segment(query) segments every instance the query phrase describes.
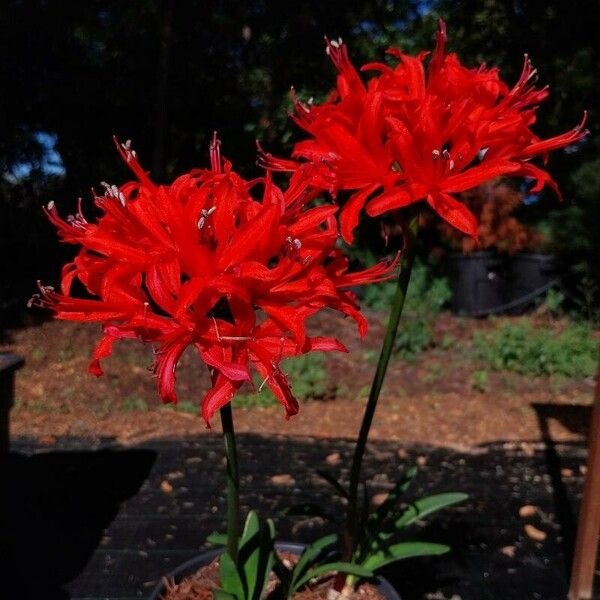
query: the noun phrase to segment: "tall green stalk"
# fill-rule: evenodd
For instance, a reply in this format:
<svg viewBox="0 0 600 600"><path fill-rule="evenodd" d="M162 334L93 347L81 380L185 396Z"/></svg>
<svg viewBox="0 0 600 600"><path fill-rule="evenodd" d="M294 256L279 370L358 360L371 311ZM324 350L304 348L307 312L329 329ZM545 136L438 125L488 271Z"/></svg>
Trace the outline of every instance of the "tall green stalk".
<svg viewBox="0 0 600 600"><path fill-rule="evenodd" d="M227 464L227 552L236 564L238 555L239 525L239 474L236 443L234 429L231 403L228 403L220 409L220 415L222 426Z"/></svg>
<svg viewBox="0 0 600 600"><path fill-rule="evenodd" d="M351 469L346 523L344 533L344 539L343 560L351 560L355 544L357 520L358 489L360 481L362 463L368 437L389 362L397 332L399 322L404 305L408 286L414 261L419 222L419 214L417 210L412 210L403 229L405 243L401 258L396 291L393 299L383 344L365 410L353 457Z"/></svg>

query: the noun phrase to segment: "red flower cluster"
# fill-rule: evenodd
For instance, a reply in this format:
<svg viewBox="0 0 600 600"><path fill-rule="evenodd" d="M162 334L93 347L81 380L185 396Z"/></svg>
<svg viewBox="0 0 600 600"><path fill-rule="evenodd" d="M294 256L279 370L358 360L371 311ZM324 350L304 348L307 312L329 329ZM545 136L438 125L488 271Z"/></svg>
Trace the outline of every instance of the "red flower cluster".
<svg viewBox="0 0 600 600"><path fill-rule="evenodd" d="M526 176L536 180L533 193L548 185L559 191L548 173L530 162L531 158L577 142L584 137L583 123L569 132L543 141L531 131L539 104L548 96L548 90L534 88L536 72L527 58L520 79L512 89L501 80L497 69L483 65L476 69L463 67L456 55L445 53L446 25L440 21L436 47L425 67L426 51L412 57L392 48L388 52L400 62L394 67L378 63L364 65L360 71L376 71L366 85L349 60L346 46L340 41L327 41L327 52L339 72L336 92L322 105L305 104L295 99L295 121L313 137L294 146L294 157L308 160L321 169L323 186L331 191L350 190L354 192L343 208L340 217L342 236L350 243L361 211L365 207L371 217L424 200L452 226L473 237L477 236L477 218L453 196L500 175ZM263 164L281 170L297 169L299 163L263 156Z"/></svg>
<svg viewBox="0 0 600 600"><path fill-rule="evenodd" d="M185 348L192 344L212 373L213 385L202 401L202 415L208 424L216 411L230 400L243 383L251 381L251 365L285 407L287 417L296 413L299 407L279 366L282 359L312 351L346 350L337 339L306 336L306 319L327 306L355 319L362 336L368 327L348 287L386 280L395 265L382 263L361 272L348 273L348 260L335 246L338 235L334 206L307 206L320 190L312 188L311 166L297 170L285 192L274 184L270 175L248 182L233 172L229 163L220 159L219 141L215 139L211 147L212 170L195 170L176 179L170 186L156 186L142 169L128 143L117 147L139 180L119 187L104 184L105 194L94 199L102 214L96 223L88 222L80 210L63 221L52 202L45 211L65 242L82 246L77 257L63 268L61 293L43 285L31 303L53 309L60 319L103 323L103 336L96 349L89 370L101 376L100 360L110 355L115 340L134 337L156 345L155 371L160 394L164 402L175 402L175 368ZM70 294L75 279L85 286L91 298L77 298ZM263 189L260 202L252 196L261 185Z"/></svg>

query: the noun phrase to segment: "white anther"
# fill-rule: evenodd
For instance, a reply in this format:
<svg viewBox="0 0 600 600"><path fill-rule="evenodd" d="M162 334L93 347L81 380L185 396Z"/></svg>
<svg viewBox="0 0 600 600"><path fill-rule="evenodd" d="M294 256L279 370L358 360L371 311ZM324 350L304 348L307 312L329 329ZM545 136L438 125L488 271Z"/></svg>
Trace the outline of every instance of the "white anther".
<svg viewBox="0 0 600 600"><path fill-rule="evenodd" d="M126 200L125 196L119 189L117 185L111 185L104 181L100 181L101 185L105 188L105 196L112 198L119 201L125 208L126 205Z"/></svg>
<svg viewBox="0 0 600 600"><path fill-rule="evenodd" d="M454 159L453 161L452 158L449 162L449 170L452 171L454 169L455 165Z"/></svg>
<svg viewBox="0 0 600 600"><path fill-rule="evenodd" d="M296 250L300 250L302 246L302 245L301 241L297 238L291 238L291 235L286 238L287 243L291 246Z"/></svg>
<svg viewBox="0 0 600 600"><path fill-rule="evenodd" d="M330 43L331 46L339 50L340 44L341 43L335 40L331 40Z"/></svg>
<svg viewBox="0 0 600 600"><path fill-rule="evenodd" d="M314 102L314 97L310 97L307 102L309 106L312 106Z"/></svg>
<svg viewBox="0 0 600 600"><path fill-rule="evenodd" d="M446 149L445 148L442 152L442 156L447 160L450 159L450 154L448 150Z"/></svg>
<svg viewBox="0 0 600 600"><path fill-rule="evenodd" d="M330 55L330 47L328 46L326 46L325 50L327 55Z"/></svg>
<svg viewBox="0 0 600 600"><path fill-rule="evenodd" d="M440 151L436 149L435 148L432 152L433 159L436 160L440 158Z"/></svg>
<svg viewBox="0 0 600 600"><path fill-rule="evenodd" d="M47 205L47 210L51 211L53 210L55 206L55 202L53 201L49 201Z"/></svg>
<svg viewBox="0 0 600 600"><path fill-rule="evenodd" d="M341 37L338 37L338 43L340 47L343 43L343 41Z"/></svg>
<svg viewBox="0 0 600 600"><path fill-rule="evenodd" d="M208 209L201 209L201 215L198 221L197 225L198 229L202 230L206 222L206 219L212 215L215 211L217 206L213 206Z"/></svg>
<svg viewBox="0 0 600 600"><path fill-rule="evenodd" d="M123 149L125 153L127 162L130 162L132 158L136 158L136 153L135 151L131 149L131 140L127 139L126 142L121 144L121 146Z"/></svg>

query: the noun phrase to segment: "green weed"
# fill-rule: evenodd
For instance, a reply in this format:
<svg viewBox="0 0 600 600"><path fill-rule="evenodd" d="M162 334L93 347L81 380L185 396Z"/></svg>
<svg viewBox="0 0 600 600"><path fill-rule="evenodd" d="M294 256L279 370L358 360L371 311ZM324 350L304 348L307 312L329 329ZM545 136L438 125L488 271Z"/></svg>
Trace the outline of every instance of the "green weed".
<svg viewBox="0 0 600 600"><path fill-rule="evenodd" d="M293 387L293 393L298 401L303 401L322 398L327 395L328 387L328 376L325 366L325 358L320 354L307 354L281 361L281 370L285 373ZM256 393L241 393L236 395L234 399L236 406L247 408L267 407L279 403L266 384L262 382L259 377L255 377L254 382Z"/></svg>
<svg viewBox="0 0 600 600"><path fill-rule="evenodd" d="M593 375L597 366L598 354L598 343L593 337L591 327L582 323L568 325L562 332L558 333L547 327L535 327L527 318L516 322L503 322L491 332L475 332L473 339L477 356L495 370L513 371L521 374L538 376L547 375L559 375L569 378L581 378Z"/></svg>
<svg viewBox="0 0 600 600"><path fill-rule="evenodd" d="M414 266L410 281L402 317L394 347L395 352L404 359L410 361L414 360L425 350L433 347L433 324L436 318L441 312L451 297L451 291L447 279L443 278L433 277L429 268L421 262L417 261ZM389 309L395 293L396 284L392 281L377 285L368 286L365 292L364 301L367 306L377 309Z"/></svg>
<svg viewBox="0 0 600 600"><path fill-rule="evenodd" d="M148 411L148 405L145 399L139 396L132 395L124 398L121 406L122 410L129 412L140 411Z"/></svg>

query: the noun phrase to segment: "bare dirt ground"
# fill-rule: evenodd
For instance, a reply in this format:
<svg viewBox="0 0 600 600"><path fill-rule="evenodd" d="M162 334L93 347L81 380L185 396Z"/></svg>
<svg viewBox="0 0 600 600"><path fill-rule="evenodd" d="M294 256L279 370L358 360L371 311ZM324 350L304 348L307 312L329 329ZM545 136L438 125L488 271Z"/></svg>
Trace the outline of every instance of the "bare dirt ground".
<svg viewBox="0 0 600 600"><path fill-rule="evenodd" d="M114 355L104 362L105 375L97 379L86 372L89 357L100 332L96 325L47 320L6 332L0 349L24 355L27 365L17 374L16 401L10 420L13 435L31 436L51 446L57 436L110 437L129 443L156 437L203 434L207 429L199 416L188 409L193 401L198 404L210 381L194 353L184 354L177 372L177 391L185 411L161 405L150 368L153 349L136 342L124 342L117 346ZM510 373L490 373L484 392L473 388L472 373L480 368L469 347L473 329L490 327L486 321L465 320L443 314L435 324L435 339L452 336L451 347L429 349L413 362L393 359L372 430L372 439L457 446L469 446L497 440L540 440L543 434L540 425L547 424L548 432L556 441L584 440L594 381L525 377ZM330 398L304 402L298 415L286 422L280 406L236 410L236 427L239 431L344 438L356 436L374 367L383 326L377 315L373 315L371 329L366 339L360 341L351 323L328 313L317 324L321 333L338 336L350 349L350 353L327 354L326 366L332 382Z"/></svg>

